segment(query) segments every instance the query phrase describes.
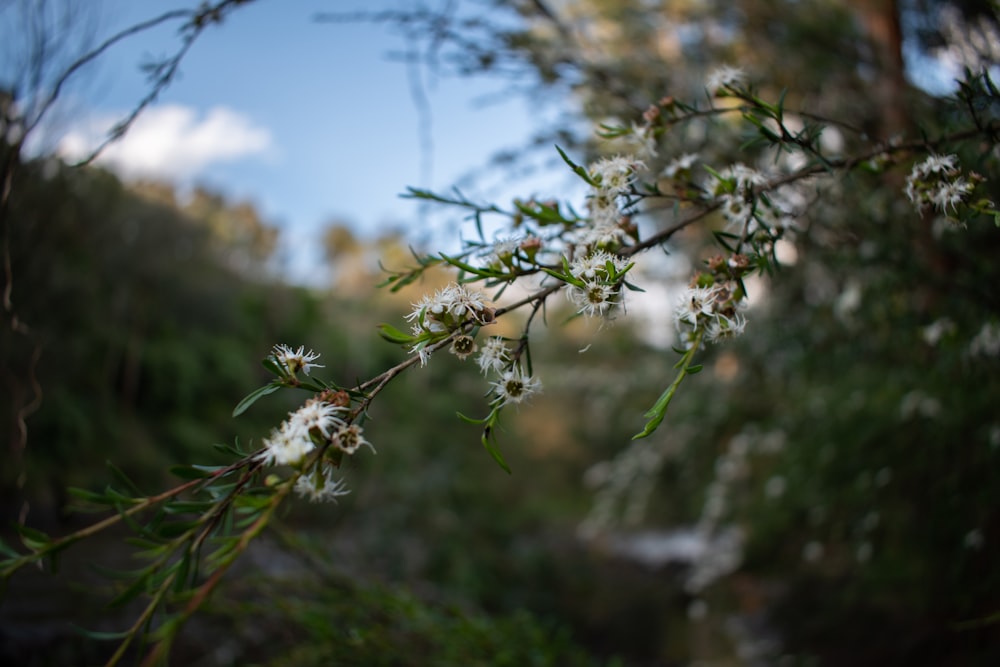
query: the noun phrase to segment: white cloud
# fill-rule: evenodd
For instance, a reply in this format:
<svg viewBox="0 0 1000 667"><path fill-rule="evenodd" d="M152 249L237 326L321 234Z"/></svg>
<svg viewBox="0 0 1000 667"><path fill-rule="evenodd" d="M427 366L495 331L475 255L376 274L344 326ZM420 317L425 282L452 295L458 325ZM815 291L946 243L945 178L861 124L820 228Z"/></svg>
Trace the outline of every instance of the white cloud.
<svg viewBox="0 0 1000 667"><path fill-rule="evenodd" d="M203 115L193 108L177 105L165 105L147 110L138 118L123 138L104 149L96 161L128 177L154 177L175 180L184 180L197 175L210 165L265 153L274 147L270 130L256 124L247 116L226 107L213 107ZM121 117L102 117L68 132L59 143L58 153L68 159L81 159L94 149L107 134L108 129Z"/></svg>

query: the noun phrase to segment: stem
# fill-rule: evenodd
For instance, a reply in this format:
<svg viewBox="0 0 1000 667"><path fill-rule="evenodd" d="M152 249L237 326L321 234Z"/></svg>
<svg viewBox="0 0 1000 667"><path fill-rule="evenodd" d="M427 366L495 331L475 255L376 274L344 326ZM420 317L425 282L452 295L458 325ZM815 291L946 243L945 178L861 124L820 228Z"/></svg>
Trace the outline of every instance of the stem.
<svg viewBox="0 0 1000 667"><path fill-rule="evenodd" d="M4 569L0 571L0 579L6 579L23 566L37 561L49 554L71 545L78 541L93 535L116 524L126 518L157 505L195 487L212 482L216 479L255 462L254 456L249 456L214 472L207 477L188 481L167 491L145 499L127 509L65 536L48 542L39 549L13 561Z"/></svg>
<svg viewBox="0 0 1000 667"><path fill-rule="evenodd" d="M164 659L171 643L179 630L200 608L219 584L223 576L231 566L246 550L254 539L260 535L267 526L277 508L288 495L294 486L297 476L293 476L282 485L271 499L271 503L258 518L241 536L238 544L201 587L199 587L181 613L171 620L171 630L168 635L158 641L142 662L142 667L152 667Z"/></svg>
<svg viewBox="0 0 1000 667"><path fill-rule="evenodd" d="M680 368L677 376L671 384L661 395L652 408L643 415L650 419L643 431L633 436L633 440L644 438L653 433L664 419L668 407L673 397L684 378L689 374L689 370L695 354L699 348L704 335L704 327L698 331L690 349L685 354L679 362Z"/></svg>

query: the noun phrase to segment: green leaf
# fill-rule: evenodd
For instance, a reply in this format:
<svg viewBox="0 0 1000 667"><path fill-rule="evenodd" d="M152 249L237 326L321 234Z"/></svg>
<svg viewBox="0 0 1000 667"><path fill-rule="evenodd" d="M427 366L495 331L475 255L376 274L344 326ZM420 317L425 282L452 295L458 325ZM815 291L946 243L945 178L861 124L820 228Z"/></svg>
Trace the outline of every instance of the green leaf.
<svg viewBox="0 0 1000 667"><path fill-rule="evenodd" d="M175 476L183 480L188 481L199 479L203 479L209 477L211 473L204 470L199 469L199 467L191 465L177 465L169 468L169 472Z"/></svg>
<svg viewBox="0 0 1000 667"><path fill-rule="evenodd" d="M112 462L110 460L105 463L111 471L113 475L118 481L124 485L127 491L133 494L137 497L141 497L145 496L125 473Z"/></svg>
<svg viewBox="0 0 1000 667"><path fill-rule="evenodd" d="M109 609L117 609L127 604L146 591L149 580L149 573L147 569L144 575L137 578L123 590L105 605Z"/></svg>
<svg viewBox="0 0 1000 667"><path fill-rule="evenodd" d="M483 445L500 467L509 474L513 474L511 470L504 460L500 452L490 441L490 430L488 427L483 433L481 440Z"/></svg>
<svg viewBox="0 0 1000 667"><path fill-rule="evenodd" d="M163 509L166 514L197 513L201 513L206 511L216 504L211 501L174 501L164 505Z"/></svg>
<svg viewBox="0 0 1000 667"><path fill-rule="evenodd" d="M191 520L189 521L174 521L165 523L157 529L157 534L162 537L168 539L177 537L182 535L194 528L198 526L201 522L197 520Z"/></svg>
<svg viewBox="0 0 1000 667"><path fill-rule="evenodd" d="M66 489L70 495L85 502L97 505L109 506L114 504L105 494L93 492L89 490L76 487L70 487Z"/></svg>
<svg viewBox="0 0 1000 667"><path fill-rule="evenodd" d="M487 422L489 418L476 419L467 416L460 412L456 412L456 415L463 421L470 424L479 425L483 424Z"/></svg>
<svg viewBox="0 0 1000 667"><path fill-rule="evenodd" d="M41 531L21 525L16 525L15 529L18 533L24 546L34 552L40 551L51 543L51 538Z"/></svg>
<svg viewBox="0 0 1000 667"><path fill-rule="evenodd" d="M563 282L580 287L584 287L584 283L568 274L563 274L546 267L539 267L547 274Z"/></svg>
<svg viewBox="0 0 1000 667"><path fill-rule="evenodd" d="M640 292L645 292L644 289L628 281L623 281L622 283L625 287L631 291Z"/></svg>
<svg viewBox="0 0 1000 667"><path fill-rule="evenodd" d="M247 410L249 407L259 399L276 391L281 388L282 384L276 381L255 390L241 400L233 410L232 416L237 417Z"/></svg>
<svg viewBox="0 0 1000 667"><path fill-rule="evenodd" d="M9 558L20 558L21 554L19 553L7 544L0 538L0 554Z"/></svg>
<svg viewBox="0 0 1000 667"><path fill-rule="evenodd" d="M502 276L503 275L491 270L486 270L475 267L456 258L450 257L440 252L439 255L443 261L450 265L477 276L487 278Z"/></svg>
<svg viewBox="0 0 1000 667"><path fill-rule="evenodd" d="M94 639L100 641L116 641L128 638L132 635L132 631L128 630L116 632L110 632L92 631L76 626L74 626L78 632L91 639Z"/></svg>
<svg viewBox="0 0 1000 667"><path fill-rule="evenodd" d="M574 163L560 147L557 144L555 147L559 154L566 164L570 166L573 172L577 174L581 178L590 185L594 187L598 187L598 185L590 176L586 169Z"/></svg>
<svg viewBox="0 0 1000 667"><path fill-rule="evenodd" d="M389 324L378 324L379 335L384 339L392 343L404 345L413 343L414 337L411 335L403 332Z"/></svg>
<svg viewBox="0 0 1000 667"><path fill-rule="evenodd" d="M264 368L274 375L280 378L285 378L289 372L270 357L267 357L261 361Z"/></svg>
<svg viewBox="0 0 1000 667"><path fill-rule="evenodd" d="M695 354L699 347L703 336L703 332L699 332L690 350L687 350L682 358L675 367L680 366L680 370L671 385L665 389L656 402L643 416L649 420L642 431L633 436L633 440L644 438L653 433L664 419L667 409L683 379L695 368L701 370L700 366L692 367L691 363Z"/></svg>
<svg viewBox="0 0 1000 667"><path fill-rule="evenodd" d="M241 458L247 454L243 451L237 446L229 445L221 443L213 443L212 447L218 451L223 453L232 455Z"/></svg>

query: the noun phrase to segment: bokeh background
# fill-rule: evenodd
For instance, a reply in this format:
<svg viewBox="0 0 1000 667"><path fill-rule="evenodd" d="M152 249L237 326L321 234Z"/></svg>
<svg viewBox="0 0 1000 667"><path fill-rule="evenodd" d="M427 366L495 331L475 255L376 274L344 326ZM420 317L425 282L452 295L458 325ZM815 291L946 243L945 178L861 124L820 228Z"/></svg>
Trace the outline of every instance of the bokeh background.
<svg viewBox="0 0 1000 667"><path fill-rule="evenodd" d="M778 271L753 283L747 336L705 351L705 371L686 382L656 436L631 444L644 412L672 377L671 293L711 251L708 234L693 230L640 260L643 294L610 326L599 327L554 307L532 350L545 393L507 419L499 444L514 474L500 470L456 413L484 414L486 385L474 367L442 355L396 380L374 407L366 431L379 453L354 457L344 473L352 492L334 505L294 504L185 633L172 658L177 665L1000 665L1000 293L997 289L1000 231L987 219L959 228L914 210L901 192L912 159L816 186ZM954 104L963 67L992 71L1000 56L996 2L764 0L361 3L245 3L197 39L174 82L124 137L87 168L70 166L143 97L150 84L139 67L177 49L175 28L137 36L81 71L22 147L20 131L67 66L112 33L166 10L149 4L2 1L4 125L0 143L11 185L3 216L6 265L0 422L7 441L0 478L4 538L17 520L59 534L82 526L87 517L70 512L66 487L104 488L110 460L150 493L172 483L170 464L220 462L212 443L258 442L302 397L275 393L234 421L232 406L268 378L258 362L275 342L322 352L323 375L342 383L371 377L406 357L374 333L381 321L399 326L412 301L450 279L439 272L400 294L377 289L381 268L412 264L411 252L457 247L464 215L397 198L409 186L460 187L473 199L554 198L582 207L584 198L551 146L557 143L583 163L607 151L592 133L597 122L630 121L663 96L705 101L705 74L724 62L744 67L762 97L847 123L824 134L831 151L851 155L892 137L914 138L993 121L1000 108L988 89ZM117 534L70 550L57 574L20 573L8 583L0 605L0 662L23 665L91 664L109 650L74 629L122 629L130 611L103 609L112 585L92 565L127 566L130 554ZM667 137L651 167L696 150L709 165L775 161L737 122L705 120ZM986 134L943 148L995 185L999 172L994 141ZM644 234L668 223L670 211L652 211L638 220Z"/></svg>

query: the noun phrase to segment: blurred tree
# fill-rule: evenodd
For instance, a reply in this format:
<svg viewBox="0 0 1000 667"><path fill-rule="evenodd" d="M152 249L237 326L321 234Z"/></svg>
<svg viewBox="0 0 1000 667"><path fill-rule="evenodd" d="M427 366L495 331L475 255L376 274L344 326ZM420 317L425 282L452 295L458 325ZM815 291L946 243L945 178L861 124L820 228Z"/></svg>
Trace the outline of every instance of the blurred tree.
<svg viewBox="0 0 1000 667"><path fill-rule="evenodd" d="M732 585L702 583L690 589L697 613L720 621L703 658L719 658L726 642L766 662L787 654L792 664L996 664L1000 659L997 616L1000 582L989 564L1000 558L1000 426L995 411L1000 331L995 257L1000 239L991 225L956 231L934 214L918 215L900 195L908 166L877 173L853 172L843 186L803 193L799 232L776 278L752 287L761 301L751 312L754 332L735 352L709 352L709 369L674 408L660 443L638 443L608 465L629 480L643 447L654 452L634 484L620 488L622 514L602 526L612 544L624 530L698 524L714 539L736 526L747 538L729 555L707 552L691 573L727 558L744 565ZM983 71L1000 63L995 2L843 1L826 0L669 2L578 0L493 4L508 20L478 21L467 4L443 3L433 10L374 13L367 18L391 22L426 47L415 56L441 71L513 77L522 84L571 91L581 115L594 123L628 123L661 99L704 99L706 73L722 63L748 70L759 96L775 100L784 92L788 122L826 121L823 137L828 154L849 154L873 143L936 137L948 130L997 119L996 95L965 89L959 102L910 82L922 68L944 68L949 60ZM707 121L670 129L648 161L654 173L682 153L697 150L701 161L717 168L737 162L765 168L784 159L735 123ZM940 146L988 178L995 201L999 168L995 141ZM603 374L600 386L619 384L654 397L662 388L653 377L627 364ZM628 494L649 487L645 477L665 481L645 521L637 521ZM672 224L672 211L641 210L647 236ZM635 404L634 395L602 402L607 424ZM741 640L721 633L722 620L735 612L748 624ZM672 243L698 259L707 257L691 234ZM780 641L767 644L761 618L769 618ZM595 156L598 142L577 138Z"/></svg>

